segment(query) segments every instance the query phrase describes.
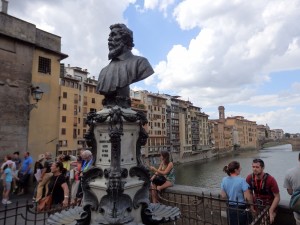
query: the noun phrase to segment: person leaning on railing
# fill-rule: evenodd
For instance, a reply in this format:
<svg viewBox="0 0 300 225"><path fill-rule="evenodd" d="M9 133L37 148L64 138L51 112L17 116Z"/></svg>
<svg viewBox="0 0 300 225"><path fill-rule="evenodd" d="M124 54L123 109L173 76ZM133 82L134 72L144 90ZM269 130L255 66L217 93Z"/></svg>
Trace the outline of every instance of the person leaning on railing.
<svg viewBox="0 0 300 225"><path fill-rule="evenodd" d="M168 151L162 150L160 156L161 162L158 169L152 166L150 166L150 171L151 169L154 173L154 174L151 178L152 183L151 184L151 188L152 202L154 203L158 203L158 200L157 191L160 191L165 189L174 185L175 181L175 177L174 168L173 162L170 161L170 155ZM161 175L162 175L166 177L166 181L161 185L155 185L153 181L157 175L158 176Z"/></svg>
<svg viewBox="0 0 300 225"><path fill-rule="evenodd" d="M223 170L229 176L222 178L221 189L221 197L228 200L228 205L227 216L230 225L244 225L249 223L248 218L251 218L251 214L248 214L247 203L251 203L251 210L254 214L255 212L253 205L252 206L253 201L252 196L249 189L249 185L244 178L239 176L241 170L240 163L236 161L232 161L226 166L225 166Z"/></svg>

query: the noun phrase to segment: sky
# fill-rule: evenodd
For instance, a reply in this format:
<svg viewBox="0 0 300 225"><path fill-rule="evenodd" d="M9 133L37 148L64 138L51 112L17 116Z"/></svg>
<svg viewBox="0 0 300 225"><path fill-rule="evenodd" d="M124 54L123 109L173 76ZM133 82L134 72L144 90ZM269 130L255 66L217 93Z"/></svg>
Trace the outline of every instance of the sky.
<svg viewBox="0 0 300 225"><path fill-rule="evenodd" d="M147 58L156 72L150 77L130 86L135 90L146 90L156 93L163 93L181 96L181 99L190 101L208 115L210 119L218 119L218 106L223 105L225 109L225 116L242 116L246 119L255 121L259 124L268 124L271 129L282 129L287 133L300 133L300 25L300 0L255 0L249 1L237 0L92 0L9 0L8 14L34 24L40 29L53 33L61 37L62 47L62 52L70 56L61 62L89 70L91 76L97 78L101 69L109 63L107 43L110 24L125 23L133 32L135 45L133 53Z"/></svg>

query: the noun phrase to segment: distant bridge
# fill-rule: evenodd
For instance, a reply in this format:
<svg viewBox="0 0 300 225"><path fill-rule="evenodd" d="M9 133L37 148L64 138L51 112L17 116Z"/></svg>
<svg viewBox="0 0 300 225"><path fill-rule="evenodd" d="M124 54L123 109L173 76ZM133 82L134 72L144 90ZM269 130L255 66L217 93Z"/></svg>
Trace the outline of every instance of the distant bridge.
<svg viewBox="0 0 300 225"><path fill-rule="evenodd" d="M291 144L292 146L292 150L295 151L300 151L300 138L282 138L284 139L278 139L276 140L270 139L261 140L260 139L259 144L262 148L264 144L272 142L280 144Z"/></svg>

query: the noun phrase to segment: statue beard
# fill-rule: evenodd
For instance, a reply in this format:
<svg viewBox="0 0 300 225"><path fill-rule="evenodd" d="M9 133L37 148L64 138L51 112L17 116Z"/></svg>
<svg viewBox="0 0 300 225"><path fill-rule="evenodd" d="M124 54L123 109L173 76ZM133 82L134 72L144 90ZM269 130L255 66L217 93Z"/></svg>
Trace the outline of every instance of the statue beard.
<svg viewBox="0 0 300 225"><path fill-rule="evenodd" d="M117 57L123 53L124 49L124 45L122 42L116 45L111 49L110 50L108 56L109 60L113 59Z"/></svg>

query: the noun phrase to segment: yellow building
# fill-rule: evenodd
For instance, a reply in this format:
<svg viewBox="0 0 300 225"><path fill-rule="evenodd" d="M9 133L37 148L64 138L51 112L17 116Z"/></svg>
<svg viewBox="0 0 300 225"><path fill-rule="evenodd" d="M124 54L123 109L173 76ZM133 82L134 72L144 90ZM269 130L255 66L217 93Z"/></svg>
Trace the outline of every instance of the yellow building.
<svg viewBox="0 0 300 225"><path fill-rule="evenodd" d="M239 138L232 144L236 145L240 145L238 146L242 149L257 149L258 145L257 130L257 126L256 122L247 120L242 116L236 116L232 117L227 117L225 122L227 126L230 126L235 128L238 134L237 137Z"/></svg>
<svg viewBox="0 0 300 225"><path fill-rule="evenodd" d="M147 115L148 123L145 127L146 131L147 131L149 136L147 142L147 146L145 146L145 155L148 156L156 155L160 154L160 150L167 149L167 138L166 115L166 98L158 94L149 93L148 91L132 91L131 89L131 93L132 109L139 111L143 111Z"/></svg>
<svg viewBox="0 0 300 225"><path fill-rule="evenodd" d="M38 102L36 109L32 109L30 113L28 143L28 149L36 160L38 155L47 152L55 153L57 141L58 141L59 112L59 104L60 88L59 84L60 68L60 60L66 56L58 52L60 51L55 52L48 49L42 48L41 49L37 48L34 52L32 71L32 82L33 86L38 86L44 93L41 101ZM58 51L60 48L60 37L41 31L45 36L50 36L55 39L59 40ZM34 103L31 99L32 103Z"/></svg>
<svg viewBox="0 0 300 225"><path fill-rule="evenodd" d="M89 127L85 124L87 115L90 111L99 111L103 108L102 101L104 97L96 92L96 87L97 81L94 79L88 78L88 71L79 67L65 67L62 64L63 74L60 79L60 90L59 115L58 142L57 149L58 153L77 155L80 148L85 147L84 135L87 131Z"/></svg>

